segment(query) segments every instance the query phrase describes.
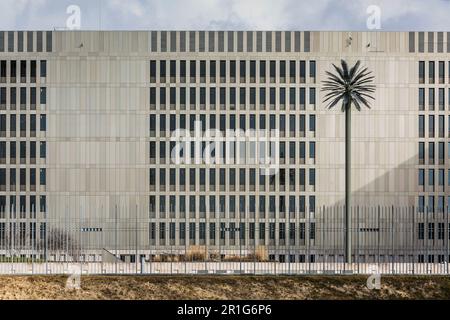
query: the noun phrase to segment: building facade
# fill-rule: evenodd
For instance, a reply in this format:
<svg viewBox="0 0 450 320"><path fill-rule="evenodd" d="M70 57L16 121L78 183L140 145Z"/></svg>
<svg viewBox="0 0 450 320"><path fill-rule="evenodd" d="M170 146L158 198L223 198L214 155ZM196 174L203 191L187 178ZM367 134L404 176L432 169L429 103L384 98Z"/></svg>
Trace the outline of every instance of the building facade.
<svg viewBox="0 0 450 320"><path fill-rule="evenodd" d="M320 84L341 58L353 63L359 60L373 72L377 89L372 107L353 114L352 166L353 200L355 206L353 238L359 240L354 256L367 261L395 259L413 261L447 261L449 225L446 213L449 202L450 106L450 33L444 32L175 31L85 32L52 31L0 31L0 242L6 255L50 254L52 259L66 259L82 248L83 259L99 260L110 254L134 261L137 256L159 258L201 251L220 258L260 252L264 259L295 262L314 261L341 261L343 257L342 209L344 193L344 117L340 109L326 110ZM244 132L243 138L230 145L215 143L207 131L226 136L227 131ZM277 131L275 147L252 142L252 133ZM276 156L276 173L266 174L267 165L257 160L261 153ZM178 152L179 141L173 137L179 129L191 136ZM385 233L383 226L394 226L400 232L395 232ZM206 149L213 161L206 162Z"/></svg>

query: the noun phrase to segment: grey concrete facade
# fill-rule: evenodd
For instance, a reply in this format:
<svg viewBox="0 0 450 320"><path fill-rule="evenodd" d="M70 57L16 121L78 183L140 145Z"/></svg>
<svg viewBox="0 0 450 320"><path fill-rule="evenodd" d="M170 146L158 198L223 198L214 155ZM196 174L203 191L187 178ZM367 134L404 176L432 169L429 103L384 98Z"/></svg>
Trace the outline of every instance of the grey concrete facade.
<svg viewBox="0 0 450 320"><path fill-rule="evenodd" d="M317 233L338 219L331 209L344 203L344 116L340 110L326 110L322 101L321 82L340 58L352 62L359 60L373 72L377 89L372 109L353 113L352 180L354 206L367 207L418 207L421 203L437 211L448 206L449 168L450 88L449 32L389 32L181 31L3 32L0 38L0 60L5 61L5 103L0 112L6 115L5 143L5 187L0 192L3 196L5 229L13 220L10 198L17 197L15 208L20 213L20 196L25 196L27 214L23 219L28 234L31 222L53 224L82 234L78 240L97 255L99 248L130 255L137 248L144 255L202 249L236 254L241 250L261 248L270 256L293 249L296 262L307 246L331 250L330 256L341 256L341 235L310 239L311 232ZM213 114L216 128L220 129L222 115L226 128L261 128L261 121L265 121L264 128L281 128L285 159L280 162L282 173L263 179L254 164L176 165L170 162L170 135L173 128L190 127L192 115L210 128ZM39 94L45 88L45 100L25 103L25 108L12 108L11 88L17 88L17 97L24 86L30 98L33 86ZM11 141L27 142L25 163L10 162ZM10 135L11 114L16 115L19 128L22 113L30 120L25 136ZM10 175L13 170L28 169L23 191L20 183L12 188ZM29 141L46 142L45 156L31 158ZM39 182L44 168L45 185L36 182L34 190L27 175L35 167ZM38 120L33 136L30 117L45 115L46 127L43 131ZM366 221L355 221L359 229L373 229L370 212L365 212ZM443 214L440 222L445 224L445 241L436 246L444 251L448 244L448 225ZM369 239L363 255L368 257L377 235L364 235ZM17 61L17 80L11 81L11 61ZM40 208L45 195L45 207L34 219L33 208ZM25 81L21 81L21 61L26 61ZM36 81L32 81L32 60L37 64ZM47 61L45 78L40 72L41 61ZM419 75L420 61L424 63L424 82ZM422 115L426 129L423 138L420 133ZM419 159L421 142L425 143L423 160ZM417 231L419 218L407 226ZM419 97L421 88L425 92L423 109ZM399 239L397 246L404 249L411 243L402 244ZM293 243L289 235L292 222L294 236ZM36 196L35 207L31 205L30 196ZM422 173L425 179L423 187L419 185ZM251 157L251 151L246 149L245 159ZM402 255L416 255L405 249ZM225 183L220 182L224 168Z"/></svg>

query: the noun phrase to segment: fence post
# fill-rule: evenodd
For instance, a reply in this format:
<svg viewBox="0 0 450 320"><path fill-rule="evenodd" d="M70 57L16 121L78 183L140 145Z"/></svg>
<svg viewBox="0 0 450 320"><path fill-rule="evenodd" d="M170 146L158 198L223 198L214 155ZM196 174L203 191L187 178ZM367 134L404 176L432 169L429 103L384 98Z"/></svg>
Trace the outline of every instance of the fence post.
<svg viewBox="0 0 450 320"><path fill-rule="evenodd" d="M115 274L117 274L117 263L118 258L117 253L118 253L117 248L118 250L117 243L117 231L118 233L117 226L118 228L117 223L117 204L115 204Z"/></svg>
<svg viewBox="0 0 450 320"><path fill-rule="evenodd" d="M45 219L45 223L44 226L45 226L44 230L44 234L45 240L44 238L45 243L44 247L45 267L45 274L49 273L48 272L48 228L47 219Z"/></svg>
<svg viewBox="0 0 450 320"><path fill-rule="evenodd" d="M416 247L416 237L414 236L416 227L415 225L416 213L415 206L413 206L412 209L412 233L411 231L412 236L413 250L412 269L412 273L414 276L415 272L415 265Z"/></svg>
<svg viewBox="0 0 450 320"><path fill-rule="evenodd" d="M79 226L78 224L79 231L80 249L80 255L79 259L80 263L80 274L82 274L82 258L81 260L83 250L82 247L82 236L81 231L82 233L81 220L81 212L82 208L80 203L79 214Z"/></svg>
<svg viewBox="0 0 450 320"><path fill-rule="evenodd" d="M392 204L391 209L391 251L392 255L391 268L391 273L394 274L395 274L394 267L394 261L395 257L394 248L394 211L394 207Z"/></svg>
<svg viewBox="0 0 450 320"><path fill-rule="evenodd" d="M446 221L444 228L444 235L446 239L446 254L445 258L446 264L446 272L448 275L449 271L449 238L450 236L449 231L450 233L449 226L449 207L447 204L446 217L445 221ZM445 231L445 230L447 230L447 236Z"/></svg>
<svg viewBox="0 0 450 320"><path fill-rule="evenodd" d="M426 261L426 265L425 263L426 269L426 274L428 274L428 236L429 238L428 217L429 210L428 206L426 206L425 211L425 217L424 236L424 240L426 253L424 258Z"/></svg>
<svg viewBox="0 0 450 320"><path fill-rule="evenodd" d="M356 215L357 213L356 230L356 249L355 256L357 263L357 272L359 275L360 271L360 263L359 259L360 243L360 234L359 221L360 217L359 216L360 212L359 210L359 206L358 204Z"/></svg>
<svg viewBox="0 0 450 320"><path fill-rule="evenodd" d="M135 222L135 272L137 275L138 271L138 206L136 203L135 208L136 215Z"/></svg>
<svg viewBox="0 0 450 320"><path fill-rule="evenodd" d="M139 273L144 274L145 272L144 268L145 266L145 258L146 257L142 256L140 258L141 270L140 270L141 272Z"/></svg>

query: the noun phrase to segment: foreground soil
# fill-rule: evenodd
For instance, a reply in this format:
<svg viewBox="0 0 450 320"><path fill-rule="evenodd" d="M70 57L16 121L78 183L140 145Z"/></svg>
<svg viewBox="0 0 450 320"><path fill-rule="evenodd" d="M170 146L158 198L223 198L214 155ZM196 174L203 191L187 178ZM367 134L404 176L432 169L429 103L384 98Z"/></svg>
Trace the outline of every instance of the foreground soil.
<svg viewBox="0 0 450 320"><path fill-rule="evenodd" d="M66 289L67 276L0 276L0 299L146 299L243 299L247 300L256 299L450 299L450 277L440 276L382 276L380 289L368 289L366 285L367 277L361 276L230 276L82 276L80 289Z"/></svg>

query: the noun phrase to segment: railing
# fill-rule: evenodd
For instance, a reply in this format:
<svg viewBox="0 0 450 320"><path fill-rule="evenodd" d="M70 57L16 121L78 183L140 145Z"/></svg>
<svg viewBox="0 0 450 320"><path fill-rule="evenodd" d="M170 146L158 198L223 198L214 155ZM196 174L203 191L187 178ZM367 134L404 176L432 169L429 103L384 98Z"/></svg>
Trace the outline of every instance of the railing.
<svg viewBox="0 0 450 320"><path fill-rule="evenodd" d="M179 212L167 213L166 218L148 217L138 210L122 210L118 209L106 219L85 217L81 212L74 218L69 212L57 219L41 217L39 213L25 216L1 212L0 217L0 274L68 274L76 272L84 274L369 274L448 274L450 253L448 207L444 210L426 208L402 207L351 207L351 228L349 233L345 228L345 207L297 208L291 211L277 208L276 214L259 215L246 208L245 212L233 214L225 212L225 217L210 212L190 218ZM344 248L347 235L351 238L351 263L346 259Z"/></svg>

